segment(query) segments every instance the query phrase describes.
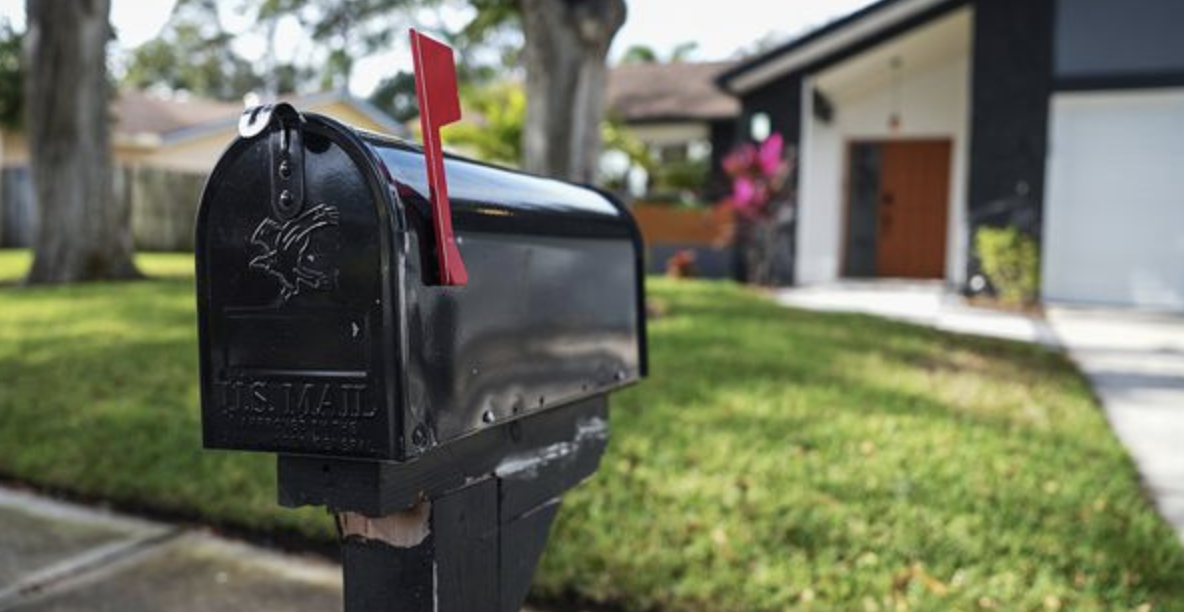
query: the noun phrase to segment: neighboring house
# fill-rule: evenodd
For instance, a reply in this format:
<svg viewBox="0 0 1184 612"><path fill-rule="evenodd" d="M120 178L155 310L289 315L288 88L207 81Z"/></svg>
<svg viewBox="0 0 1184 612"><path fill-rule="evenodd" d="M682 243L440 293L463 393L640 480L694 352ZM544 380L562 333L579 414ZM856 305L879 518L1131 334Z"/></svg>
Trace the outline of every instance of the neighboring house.
<svg viewBox="0 0 1184 612"><path fill-rule="evenodd" d="M134 231L139 247L164 249L183 248L188 245L201 186L221 154L237 135L237 126L244 104L220 102L184 96L163 97L140 91L121 91L113 102L111 136L115 165L124 169L123 196L131 199ZM28 144L22 132L5 132L2 136L3 153L0 177L0 247L28 246L35 223L35 210L28 170ZM363 129L406 136L405 128L367 102L339 90L286 99L302 111L324 114Z"/></svg>
<svg viewBox="0 0 1184 612"><path fill-rule="evenodd" d="M720 160L734 142L736 122L740 109L737 99L716 87L714 81L719 74L735 64L731 62L673 62L669 63L629 63L612 68L609 74L607 92L607 111L610 117L625 124L630 133L647 146L659 163L677 163L688 161L709 160L713 171L708 180L708 191L714 195L721 189Z"/></svg>
<svg viewBox="0 0 1184 612"><path fill-rule="evenodd" d="M824 283L847 277L905 277L942 279L954 287L975 289L981 284L971 245L975 228L985 225L1018 225L1042 240L1043 299L1175 309L1184 308L1184 35L1184 3L1172 0L885 0L739 65L720 76L718 85L742 99L742 126L762 123L783 134L800 151L799 208L796 224L796 283Z"/></svg>
<svg viewBox="0 0 1184 612"><path fill-rule="evenodd" d="M208 173L237 133L238 120L244 108L243 104L214 101L186 96L164 97L141 91L121 91L112 106L112 144L115 164L145 166L189 172ZM340 90L285 99L302 111L320 113L368 130L405 135L407 131L387 115L369 103ZM28 166L28 149L23 133L7 133L3 134L3 164L4 168Z"/></svg>

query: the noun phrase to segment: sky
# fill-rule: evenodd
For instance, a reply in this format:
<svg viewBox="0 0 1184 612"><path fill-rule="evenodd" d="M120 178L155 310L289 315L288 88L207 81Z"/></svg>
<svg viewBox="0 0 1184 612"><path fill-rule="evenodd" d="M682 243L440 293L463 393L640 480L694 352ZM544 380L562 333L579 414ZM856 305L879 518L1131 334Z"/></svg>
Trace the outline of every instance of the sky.
<svg viewBox="0 0 1184 612"><path fill-rule="evenodd" d="M628 0L628 20L615 39L609 58L617 58L632 45L647 45L664 57L680 43L693 42L698 44L693 60L727 59L769 37L777 41L787 40L869 4L870 0L706 0ZM112 0L112 22L119 35L118 48L130 49L157 36L168 17L173 4L172 0ZM404 49L397 49L357 61L350 88L355 95L366 95L384 78L400 70L410 70L410 56ZM298 28L293 22L281 26L277 36L278 48L297 54L302 44ZM0 16L22 27L24 0L0 0ZM250 60L263 55L263 41L245 38L237 42L236 49ZM445 24L464 23L463 11L451 10L438 15ZM249 26L244 20L229 14L226 25L232 29Z"/></svg>

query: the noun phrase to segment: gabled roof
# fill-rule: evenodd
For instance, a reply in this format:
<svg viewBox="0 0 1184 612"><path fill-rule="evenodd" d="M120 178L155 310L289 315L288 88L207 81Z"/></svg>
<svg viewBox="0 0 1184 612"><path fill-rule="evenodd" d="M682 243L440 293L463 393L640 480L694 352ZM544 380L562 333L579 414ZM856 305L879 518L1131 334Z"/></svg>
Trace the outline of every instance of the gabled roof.
<svg viewBox="0 0 1184 612"><path fill-rule="evenodd" d="M881 0L775 48L746 60L723 73L716 80L717 85L726 91L742 94L757 88L787 74L812 68L845 56L852 51L896 34L964 4L969 0Z"/></svg>
<svg viewBox="0 0 1184 612"><path fill-rule="evenodd" d="M739 114L739 103L734 97L715 87L714 79L722 72L732 66L734 62L708 62L702 63L676 62L667 64L651 63L624 64L610 69L606 96L609 115L628 123L649 123L671 121L709 121L734 118Z"/></svg>
<svg viewBox="0 0 1184 612"><path fill-rule="evenodd" d="M240 103L224 102L186 96L166 98L141 90L127 90L119 92L112 109L115 120L113 127L116 134L137 137L152 136L161 137L172 132L208 122L222 120L240 115L244 106Z"/></svg>
<svg viewBox="0 0 1184 612"><path fill-rule="evenodd" d="M126 143L154 146L169 145L236 127L244 108L243 104L217 101L188 96L166 97L139 90L126 90L119 93L113 105L114 124L113 129L115 138ZM301 109L305 109L340 102L347 103L393 135L406 136L406 130L385 113L368 102L354 97L344 91L330 91L282 99Z"/></svg>

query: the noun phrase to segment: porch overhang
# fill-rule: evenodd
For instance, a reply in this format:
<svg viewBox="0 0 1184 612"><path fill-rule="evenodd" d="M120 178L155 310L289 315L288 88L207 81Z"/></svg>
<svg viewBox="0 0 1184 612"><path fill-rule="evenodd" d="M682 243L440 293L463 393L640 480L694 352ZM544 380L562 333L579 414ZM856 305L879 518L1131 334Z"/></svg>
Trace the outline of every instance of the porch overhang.
<svg viewBox="0 0 1184 612"><path fill-rule="evenodd" d="M766 85L788 74L814 71L852 56L967 4L971 0L883 0L761 55L752 58L721 74L716 80L717 85L726 91L742 96Z"/></svg>

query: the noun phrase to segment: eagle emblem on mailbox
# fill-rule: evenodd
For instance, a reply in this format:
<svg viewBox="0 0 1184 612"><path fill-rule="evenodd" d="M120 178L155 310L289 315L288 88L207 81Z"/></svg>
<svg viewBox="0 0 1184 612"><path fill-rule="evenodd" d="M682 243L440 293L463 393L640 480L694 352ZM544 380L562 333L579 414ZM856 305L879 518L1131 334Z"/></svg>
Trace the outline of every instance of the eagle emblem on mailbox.
<svg viewBox="0 0 1184 612"><path fill-rule="evenodd" d="M310 208L294 218L281 222L271 218L265 218L254 231L249 242L263 251L250 260L249 268L261 270L277 279L281 286L280 298L282 304L305 290L328 290L334 283L336 274L331 274L318 266L320 254L311 248L314 234L326 228L338 226L339 216L337 208L323 203Z"/></svg>

